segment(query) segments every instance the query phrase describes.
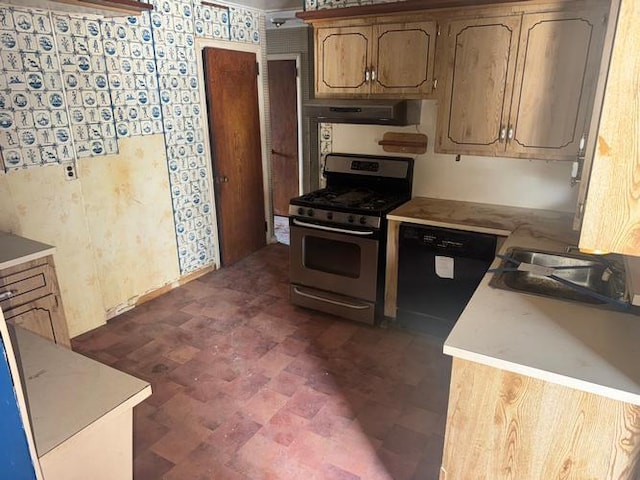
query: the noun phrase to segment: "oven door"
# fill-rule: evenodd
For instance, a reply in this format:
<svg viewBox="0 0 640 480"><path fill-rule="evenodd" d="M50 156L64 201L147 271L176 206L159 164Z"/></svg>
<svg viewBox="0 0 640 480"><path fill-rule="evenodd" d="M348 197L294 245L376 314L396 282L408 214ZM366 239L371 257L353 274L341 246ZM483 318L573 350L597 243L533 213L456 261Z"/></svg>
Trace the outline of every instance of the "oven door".
<svg viewBox="0 0 640 480"><path fill-rule="evenodd" d="M291 283L336 293L342 295L375 302L376 296L379 244L377 231L364 229L346 229L309 223L293 218L290 227L290 266Z"/></svg>

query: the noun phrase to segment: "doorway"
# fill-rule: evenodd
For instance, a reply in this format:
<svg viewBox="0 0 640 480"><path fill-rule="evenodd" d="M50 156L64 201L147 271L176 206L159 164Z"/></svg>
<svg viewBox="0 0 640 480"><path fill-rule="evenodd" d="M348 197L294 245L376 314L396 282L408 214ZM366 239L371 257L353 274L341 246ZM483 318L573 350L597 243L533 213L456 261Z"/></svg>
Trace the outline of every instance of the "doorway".
<svg viewBox="0 0 640 480"><path fill-rule="evenodd" d="M271 140L272 144L271 157L272 202L273 206L275 235L279 242L288 244L288 208L290 199L299 195L302 189L301 166L302 153L301 144L302 135L301 110L301 90L299 81L300 55L268 55L270 114Z"/></svg>
<svg viewBox="0 0 640 480"><path fill-rule="evenodd" d="M256 53L208 47L203 49L203 61L210 142L213 181L220 252L220 266L229 266L266 245L266 232L259 105L258 100L258 66Z"/></svg>

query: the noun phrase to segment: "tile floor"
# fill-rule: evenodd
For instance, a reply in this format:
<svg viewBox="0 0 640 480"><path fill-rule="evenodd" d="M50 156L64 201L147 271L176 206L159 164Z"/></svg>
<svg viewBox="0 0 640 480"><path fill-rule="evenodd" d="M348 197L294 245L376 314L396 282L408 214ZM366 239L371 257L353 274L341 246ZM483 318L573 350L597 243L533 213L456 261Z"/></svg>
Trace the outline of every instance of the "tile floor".
<svg viewBox="0 0 640 480"><path fill-rule="evenodd" d="M396 330L374 328L292 306L288 301L288 247L280 244L269 246L233 266L206 275L114 319L106 325L73 340L74 350L151 382L154 394L134 410L134 480L323 480L437 480L442 448L450 363L441 353L441 342L428 337Z"/></svg>

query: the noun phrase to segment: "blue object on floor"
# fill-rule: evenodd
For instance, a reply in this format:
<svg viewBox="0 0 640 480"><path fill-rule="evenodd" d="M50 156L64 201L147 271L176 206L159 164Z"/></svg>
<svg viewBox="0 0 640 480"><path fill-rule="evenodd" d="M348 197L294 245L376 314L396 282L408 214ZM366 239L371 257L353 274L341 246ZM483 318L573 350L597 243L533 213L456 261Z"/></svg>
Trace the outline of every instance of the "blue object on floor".
<svg viewBox="0 0 640 480"><path fill-rule="evenodd" d="M32 480L36 478L29 451L25 432L20 413L11 373L3 342L0 337L1 358L0 363L0 480Z"/></svg>

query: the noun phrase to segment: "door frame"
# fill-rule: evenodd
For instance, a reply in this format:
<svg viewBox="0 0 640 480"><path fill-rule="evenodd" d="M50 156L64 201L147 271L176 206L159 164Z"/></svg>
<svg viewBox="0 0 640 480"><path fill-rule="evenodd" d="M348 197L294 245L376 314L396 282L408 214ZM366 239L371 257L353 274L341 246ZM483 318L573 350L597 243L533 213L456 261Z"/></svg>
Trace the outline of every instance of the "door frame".
<svg viewBox="0 0 640 480"><path fill-rule="evenodd" d="M267 61L288 60L295 60L297 74L296 75L296 100L297 122L297 131L298 139L297 143L298 155L298 194L301 195L304 189L303 182L303 149L302 96L301 71L301 53L287 53L285 54L267 54Z"/></svg>
<svg viewBox="0 0 640 480"><path fill-rule="evenodd" d="M214 250L215 254L214 267L219 270L221 263L221 255L216 198L216 193L212 167L213 157L211 150L211 143L205 83L205 73L202 51L206 48L215 48L240 52L254 53L259 67L259 73L257 79L258 105L261 142L261 156L264 198L265 220L267 226L266 239L267 244L275 242L273 222L273 211L271 203L271 196L269 160L267 153L267 138L266 119L269 112L265 100L266 76L262 74L266 71L261 45L210 39L196 38L195 44L197 67L197 73L199 80L200 105L202 114L202 121L204 154L207 161L208 183L211 194L212 214L212 231L215 237Z"/></svg>

